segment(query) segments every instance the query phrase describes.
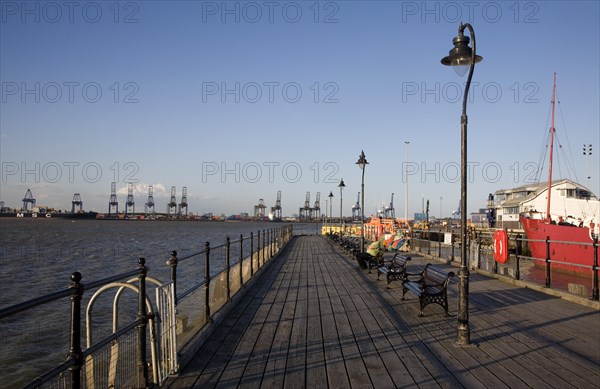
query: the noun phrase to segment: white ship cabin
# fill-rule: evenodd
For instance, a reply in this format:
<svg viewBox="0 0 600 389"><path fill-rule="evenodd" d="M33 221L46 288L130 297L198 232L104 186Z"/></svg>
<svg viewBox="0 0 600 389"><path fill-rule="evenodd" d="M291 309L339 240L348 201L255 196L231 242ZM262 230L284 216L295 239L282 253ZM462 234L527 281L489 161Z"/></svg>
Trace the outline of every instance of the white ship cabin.
<svg viewBox="0 0 600 389"><path fill-rule="evenodd" d="M496 191L493 198L489 200L488 207L494 209L496 214L496 228L522 229L519 219L519 213L527 212L532 217L543 219L546 218L547 204L547 182L525 185L516 188ZM550 216L556 222L569 222L576 225L588 225L593 219L597 221L600 216L600 200L588 188L568 179L552 181L551 190Z"/></svg>

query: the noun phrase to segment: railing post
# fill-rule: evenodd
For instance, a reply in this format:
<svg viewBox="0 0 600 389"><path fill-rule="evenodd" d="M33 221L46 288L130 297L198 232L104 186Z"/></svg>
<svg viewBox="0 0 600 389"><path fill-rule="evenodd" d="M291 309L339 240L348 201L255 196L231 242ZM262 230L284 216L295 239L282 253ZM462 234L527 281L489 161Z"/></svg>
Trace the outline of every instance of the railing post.
<svg viewBox="0 0 600 389"><path fill-rule="evenodd" d="M522 243L521 236L519 233L516 238L516 263L515 278L520 281L520 258L522 251Z"/></svg>
<svg viewBox="0 0 600 389"><path fill-rule="evenodd" d="M254 273L253 268L253 251L254 237L253 232L250 232L250 278L252 278Z"/></svg>
<svg viewBox="0 0 600 389"><path fill-rule="evenodd" d="M173 286L175 299L174 303L176 307L178 301L177 298L177 266L178 262L177 255L177 251L173 250L171 254L171 256L167 262L167 264L170 268L170 276L172 283L173 281Z"/></svg>
<svg viewBox="0 0 600 389"><path fill-rule="evenodd" d="M257 241L257 269L258 271L261 267L261 253L262 249L261 238L261 232L262 231L258 230Z"/></svg>
<svg viewBox="0 0 600 389"><path fill-rule="evenodd" d="M547 236L545 241L546 245L546 259L545 263L546 267L546 277L545 286L547 287L551 287L551 279L550 258L550 238L551 237Z"/></svg>
<svg viewBox="0 0 600 389"><path fill-rule="evenodd" d="M280 250L282 245L284 230L285 232L284 228L280 228L278 231L277 238L277 245L276 250L278 254Z"/></svg>
<svg viewBox="0 0 600 389"><path fill-rule="evenodd" d="M442 259L441 249L442 251L443 234L441 231L438 231L438 258Z"/></svg>
<svg viewBox="0 0 600 389"><path fill-rule="evenodd" d="M592 273L593 271L593 282L592 299L596 301L600 299L599 289L598 268L598 259L599 261L598 254L598 236L596 235L594 239L593 247L594 249L594 257Z"/></svg>
<svg viewBox="0 0 600 389"><path fill-rule="evenodd" d="M239 262L240 266L239 275L240 273L240 290L243 286L243 258L244 260L243 251L243 234L240 234Z"/></svg>
<svg viewBox="0 0 600 389"><path fill-rule="evenodd" d="M266 261L267 254L266 250L267 244L267 234L265 229L263 229L262 242L262 263L264 267L264 265Z"/></svg>
<svg viewBox="0 0 600 389"><path fill-rule="evenodd" d="M210 301L210 243L206 241L205 246L205 322L207 323L211 322Z"/></svg>
<svg viewBox="0 0 600 389"><path fill-rule="evenodd" d="M451 260L453 263L455 258L454 251L454 235L455 234L451 233Z"/></svg>
<svg viewBox="0 0 600 389"><path fill-rule="evenodd" d="M138 306L138 318L141 322L137 327L137 358L137 384L138 388L148 388L148 365L146 361L146 332L147 324L146 295L146 277L147 271L144 258L139 258L138 263L138 269L140 270L139 281Z"/></svg>
<svg viewBox="0 0 600 389"><path fill-rule="evenodd" d="M230 239L227 235L226 240L226 274L227 282L226 280L227 296L227 301L231 301L231 297L230 276Z"/></svg>
<svg viewBox="0 0 600 389"><path fill-rule="evenodd" d="M493 261L493 270L494 274L497 274L498 270L498 263L494 258ZM486 263L486 270L488 265L487 264L487 260ZM505 249L508 250L508 247Z"/></svg>
<svg viewBox="0 0 600 389"><path fill-rule="evenodd" d="M430 231L428 228L426 236L427 234L428 248L428 255L431 255L431 246L430 235Z"/></svg>
<svg viewBox="0 0 600 389"><path fill-rule="evenodd" d="M481 245L482 239L481 234L476 234L477 258L477 269L481 269L481 265L482 253Z"/></svg>
<svg viewBox="0 0 600 389"><path fill-rule="evenodd" d="M492 267L494 275L495 274L499 273L498 272L498 263L495 259L493 262L493 267ZM486 265L487 267L487 262Z"/></svg>
<svg viewBox="0 0 600 389"><path fill-rule="evenodd" d="M69 359L75 360L75 365L69 368L71 380L71 388L78 389L81 387L81 367L83 362L83 358L81 346L81 303L84 287L80 282L83 276L78 272L74 272L71 276L72 281L69 287L73 289L73 293L71 297L71 317L70 340Z"/></svg>
<svg viewBox="0 0 600 389"><path fill-rule="evenodd" d="M272 258L273 256L273 247L272 243L274 233L273 229L269 229L269 258Z"/></svg>

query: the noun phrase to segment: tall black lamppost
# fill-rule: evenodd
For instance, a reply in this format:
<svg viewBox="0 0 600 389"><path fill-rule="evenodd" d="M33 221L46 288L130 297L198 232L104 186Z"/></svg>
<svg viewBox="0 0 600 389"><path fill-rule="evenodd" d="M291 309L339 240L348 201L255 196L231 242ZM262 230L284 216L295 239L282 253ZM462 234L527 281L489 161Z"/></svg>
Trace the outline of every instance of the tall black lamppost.
<svg viewBox="0 0 600 389"><path fill-rule="evenodd" d="M342 236L343 222L343 215L342 196L342 192L345 187L345 185L342 177L338 186L340 190L340 236Z"/></svg>
<svg viewBox="0 0 600 389"><path fill-rule="evenodd" d="M334 195L333 194L331 190L329 196L328 194L329 200L329 233L331 233L332 217L332 204Z"/></svg>
<svg viewBox="0 0 600 389"><path fill-rule="evenodd" d="M362 150L358 160L356 163L362 171L361 186L361 253L364 253L364 175L366 166L368 162L364 153Z"/></svg>
<svg viewBox="0 0 600 389"><path fill-rule="evenodd" d="M460 196L461 202L460 208L461 216L461 265L459 270L458 291L458 326L456 343L460 345L466 345L470 344L470 335L468 309L469 279L469 272L467 262L467 152L467 115L466 111L467 103L467 98L475 64L481 61L482 57L476 55L476 41L473 27L468 23L463 25L461 22L458 31L458 35L453 40L454 48L451 49L448 56L444 57L440 62L445 65L453 66L458 75L463 76L468 68L469 71L463 99L461 122L461 192ZM470 37L464 36L464 29L468 29L473 42L472 49L469 46Z"/></svg>

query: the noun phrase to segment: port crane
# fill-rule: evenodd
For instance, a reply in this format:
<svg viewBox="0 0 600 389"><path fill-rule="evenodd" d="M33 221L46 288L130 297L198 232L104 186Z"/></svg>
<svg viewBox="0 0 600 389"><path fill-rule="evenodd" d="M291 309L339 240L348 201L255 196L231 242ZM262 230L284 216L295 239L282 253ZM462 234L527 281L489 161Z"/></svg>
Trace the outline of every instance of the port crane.
<svg viewBox="0 0 600 389"><path fill-rule="evenodd" d="M318 219L320 216L320 192L317 192L315 201L314 206L311 211L312 216L310 217L313 219Z"/></svg>
<svg viewBox="0 0 600 389"><path fill-rule="evenodd" d="M154 219L155 217L155 205L153 195L153 186L149 186L148 193L148 198L146 203L145 204L145 214L146 218L149 218Z"/></svg>
<svg viewBox="0 0 600 389"><path fill-rule="evenodd" d="M310 192L307 192L306 195L305 203L303 208L302 206L299 210L300 219L309 219L311 214L310 201Z"/></svg>
<svg viewBox="0 0 600 389"><path fill-rule="evenodd" d="M392 218L395 219L395 211L393 203L394 193L392 193L391 196L391 200L389 206L384 209L384 217L388 218Z"/></svg>
<svg viewBox="0 0 600 389"><path fill-rule="evenodd" d="M113 207L114 209L114 214L118 216L118 202L116 192L116 182L112 182L111 185L111 194L109 199L108 210L108 217L110 218L112 213Z"/></svg>
<svg viewBox="0 0 600 389"><path fill-rule="evenodd" d="M133 183L129 183L128 186L128 193L126 201L125 216L125 218L127 218L131 210L131 215L135 217L135 206L133 194Z"/></svg>
<svg viewBox="0 0 600 389"><path fill-rule="evenodd" d="M259 201L258 205L255 205L254 208L254 216L261 219L265 217L265 211L266 207L264 203L264 199L260 198Z"/></svg>
<svg viewBox="0 0 600 389"><path fill-rule="evenodd" d="M175 186L171 186L171 195L169 203L167 205L167 215L170 217L176 214L177 207L176 196L176 190Z"/></svg>
<svg viewBox="0 0 600 389"><path fill-rule="evenodd" d="M72 200L72 206L71 213L74 214L75 212L76 207L80 208L78 212L82 212L82 208L83 204L81 197L79 193L75 193Z"/></svg>
<svg viewBox="0 0 600 389"><path fill-rule="evenodd" d="M452 214L453 218L460 218L461 214L461 202L459 199L459 204L457 209L454 211L452 211Z"/></svg>
<svg viewBox="0 0 600 389"><path fill-rule="evenodd" d="M184 215L184 216L188 214L187 190L187 189L188 188L184 186L182 189L182 196L181 201L178 207L178 212L177 212L179 216Z"/></svg>
<svg viewBox="0 0 600 389"><path fill-rule="evenodd" d="M352 208L352 216L354 220L360 220L361 216L361 208L359 200L360 200L360 192L358 192L357 202L356 203Z"/></svg>
<svg viewBox="0 0 600 389"><path fill-rule="evenodd" d="M31 209L35 208L36 202L36 201L33 197L32 193L30 189L27 189L25 196L22 201L23 201L23 205L22 210L27 211L28 209L28 205L31 204Z"/></svg>
<svg viewBox="0 0 600 389"><path fill-rule="evenodd" d="M275 220L281 219L282 217L281 197L281 191L277 191L277 199L274 207L271 208L271 211Z"/></svg>

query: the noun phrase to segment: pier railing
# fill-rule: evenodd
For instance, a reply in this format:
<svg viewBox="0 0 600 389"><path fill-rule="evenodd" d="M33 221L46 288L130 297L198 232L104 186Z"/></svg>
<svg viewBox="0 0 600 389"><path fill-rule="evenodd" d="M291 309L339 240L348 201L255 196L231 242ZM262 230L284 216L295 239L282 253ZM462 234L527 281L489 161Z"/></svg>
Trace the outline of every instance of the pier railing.
<svg viewBox="0 0 600 389"><path fill-rule="evenodd" d="M0 321L55 301L70 299L69 344L65 351L67 356L66 360L26 385L25 388L37 388L41 387L62 388L101 387L147 387L149 380L148 366L154 363L147 361L146 347L147 329L149 321L154 319L152 310L147 303L145 296L147 270L144 259L140 257L138 269L87 283L82 282L83 276L78 272L72 273L70 285L64 289L5 308L0 310ZM122 326L109 335L87 347L82 346L82 301L85 292L123 286L128 279L130 287L137 291L138 299L136 319ZM127 354L132 358L117 358L114 354L112 359L99 357L106 352L107 346L116 344L118 338L122 355ZM87 322L87 338L91 339L91 323ZM99 377L99 371L109 369L113 369L103 377ZM132 280L137 280L137 285L133 285ZM38 320L45 320L42 316Z"/></svg>
<svg viewBox="0 0 600 389"><path fill-rule="evenodd" d="M56 309L56 304L67 304L70 308L70 319L68 324L69 344L65 346L66 359L31 381L25 388L144 388L160 385L168 375L177 371L179 359L193 356L188 352L184 356L183 349L192 350L197 347L210 324L216 324L214 319L232 301L243 294L244 289L269 261L280 252L293 235L292 225L287 225L276 229L266 229L232 241L228 236L223 245L211 246L208 241L202 251L180 257L173 251L166 264L170 269L170 280L163 282L149 276L144 258L140 258L136 269L92 282L82 282L84 276L78 272L72 274L70 284L64 289L4 308L0 309L0 322L18 323L19 316L23 315L43 320L35 308ZM107 313L108 307L93 318L93 308L98 298L108 290L116 291L112 305L112 315ZM119 306L121 293L131 289L136 295ZM105 335L99 340L94 340L93 333ZM152 291L157 296L154 304L149 297ZM86 344L81 344L85 334ZM102 323L104 332L98 329ZM44 323L50 326L58 323Z"/></svg>
<svg viewBox="0 0 600 389"><path fill-rule="evenodd" d="M477 269L504 276L541 285L547 288L557 289L599 301L599 277L600 269L598 261L599 246L597 237L592 243L571 242L546 239L542 241L528 239L521 233L508 232L509 242L509 251L508 260L504 263L500 263L494 260L494 248L493 231L483 231L473 230L469 233L467 242L469 257L468 262L471 269ZM460 240L457 234L425 230L415 230L412 234L412 249L428 255L451 261L460 261ZM555 244L586 246L593 251L593 265L580 265L568 263L552 258L552 248ZM540 242L546 244L546 256L542 259L532 257L528 248L529 243ZM579 271L565 271L563 266L578 267Z"/></svg>
<svg viewBox="0 0 600 389"><path fill-rule="evenodd" d="M203 250L180 257L175 250L167 262L170 269L170 278L174 286L177 311L177 320L176 327L179 356L184 365L200 346L215 320L215 316L235 298L254 277L287 243L292 237L294 232L291 225L275 229L262 229L245 237L240 235L239 239L233 240L227 237L224 244L213 246L207 241Z"/></svg>

